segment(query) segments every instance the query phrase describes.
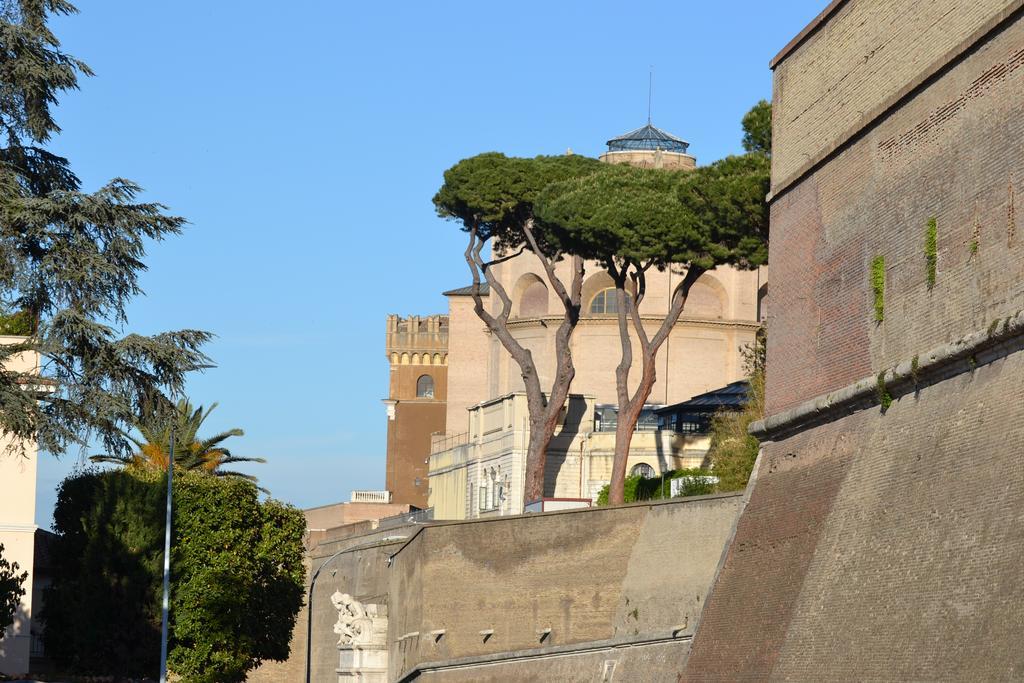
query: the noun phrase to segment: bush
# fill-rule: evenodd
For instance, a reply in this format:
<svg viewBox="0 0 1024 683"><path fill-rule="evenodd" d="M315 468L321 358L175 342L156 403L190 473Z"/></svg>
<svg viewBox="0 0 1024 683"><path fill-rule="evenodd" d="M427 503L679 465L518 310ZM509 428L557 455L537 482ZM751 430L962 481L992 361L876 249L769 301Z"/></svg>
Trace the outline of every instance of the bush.
<svg viewBox="0 0 1024 683"><path fill-rule="evenodd" d="M25 592L23 585L28 575L27 572L18 573L19 567L17 563L10 562L3 557L4 546L0 543L0 641L4 637L7 628L13 624L15 613Z"/></svg>
<svg viewBox="0 0 1024 683"><path fill-rule="evenodd" d="M675 479L686 478L682 493L675 497L683 497L709 494L714 492L715 484L707 479L711 473L697 468L692 469L670 470L657 477L647 478L635 475L626 478L624 484L624 498L626 503L660 499L671 498L671 481ZM602 506L608 505L609 485L605 485L600 491L595 505Z"/></svg>
<svg viewBox="0 0 1024 683"><path fill-rule="evenodd" d="M172 549L172 577L169 667L183 681L226 683L245 680L246 673L265 659L287 659L292 628L302 602L304 571L302 562L304 521L301 511L274 501L259 502L255 485L244 480L190 472L175 472ZM45 600L46 648L55 661L75 673L154 678L158 665L166 478L162 473L130 471L90 471L70 476L60 487L55 515L55 578Z"/></svg>
<svg viewBox="0 0 1024 683"><path fill-rule="evenodd" d="M750 391L747 404L741 412L721 412L712 419L711 442L708 454L713 474L720 479L715 490L723 492L741 490L747 484L759 451L760 443L758 439L747 432L751 423L762 418L764 414L764 356L765 341L763 335L759 335L754 347L745 349L745 361L749 373Z"/></svg>

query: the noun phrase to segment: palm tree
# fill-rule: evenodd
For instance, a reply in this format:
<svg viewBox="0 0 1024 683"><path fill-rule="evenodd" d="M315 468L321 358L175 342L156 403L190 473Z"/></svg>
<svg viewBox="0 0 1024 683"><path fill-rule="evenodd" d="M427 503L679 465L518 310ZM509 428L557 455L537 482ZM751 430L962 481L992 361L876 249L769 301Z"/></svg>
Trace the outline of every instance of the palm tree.
<svg viewBox="0 0 1024 683"><path fill-rule="evenodd" d="M183 469L204 471L217 476L241 477L255 482L257 477L240 472L225 470L222 466L242 462L265 462L264 458L235 456L221 444L232 436L244 436L244 431L239 428L230 429L208 438L200 438L198 433L206 419L217 406L216 402L204 410L203 406L194 407L188 399L181 399L174 406L164 399L150 401L132 425L139 437L127 432L126 436L137 446L137 452L130 454L102 454L89 457L92 462L118 464L126 467L166 469L169 458L171 434L173 430L175 442L175 466Z"/></svg>

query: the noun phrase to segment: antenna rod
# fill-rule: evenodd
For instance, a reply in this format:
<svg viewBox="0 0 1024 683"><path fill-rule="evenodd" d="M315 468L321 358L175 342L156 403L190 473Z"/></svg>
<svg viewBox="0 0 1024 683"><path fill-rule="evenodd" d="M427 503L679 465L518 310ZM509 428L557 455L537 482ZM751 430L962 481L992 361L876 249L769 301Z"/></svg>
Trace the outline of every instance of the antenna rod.
<svg viewBox="0 0 1024 683"><path fill-rule="evenodd" d="M649 86L648 109L648 117L647 122L649 126L651 123L651 107L653 87L653 65L651 65L649 71Z"/></svg>

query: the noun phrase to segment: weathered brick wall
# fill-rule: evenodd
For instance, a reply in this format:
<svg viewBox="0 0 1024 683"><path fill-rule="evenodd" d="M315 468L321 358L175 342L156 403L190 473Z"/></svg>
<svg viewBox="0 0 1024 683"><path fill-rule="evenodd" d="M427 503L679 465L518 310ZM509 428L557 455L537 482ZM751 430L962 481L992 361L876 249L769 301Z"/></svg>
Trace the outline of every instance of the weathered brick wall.
<svg viewBox="0 0 1024 683"><path fill-rule="evenodd" d="M432 525L424 529L394 556L391 567L389 637L391 678L424 664L505 655L509 653L611 640L619 642L655 637L670 641L658 656L667 663L647 668L644 680L671 680L679 672L691 633L741 502L737 494L658 503ZM456 680L531 680L527 674L541 676L544 666L506 662ZM581 657L565 680L599 680L604 659ZM548 627L552 632L542 642L538 633ZM495 632L486 641L480 632L491 629ZM448 671L431 680L449 680ZM445 629L439 640L429 632Z"/></svg>
<svg viewBox="0 0 1024 683"><path fill-rule="evenodd" d="M1024 237L1016 228L1016 215L1024 210L1024 118L1019 111L1024 86L1024 24L1018 20L988 40L811 175L778 198L773 204L770 255L774 306L769 313L768 410L771 414L874 373L1024 307ZM886 269L884 322L875 324L869 266L876 256L884 256ZM930 218L936 219L938 238L938 271L934 288L928 288L925 254L925 230ZM867 108L870 100L849 105ZM819 87L811 80L804 87Z"/></svg>
<svg viewBox="0 0 1024 683"><path fill-rule="evenodd" d="M848 132L863 123L865 118L912 83L933 63L945 60L948 53L1009 8L1021 5L1017 0L931 0L924 2L881 0L854 0L841 3L836 12L804 41L775 66L773 105L773 187L788 182L802 167L842 141Z"/></svg>
<svg viewBox="0 0 1024 683"><path fill-rule="evenodd" d="M950 62L773 201L771 255L773 285L769 327L767 404L770 415L877 373L1024 308L1024 249L1016 226L1024 175L1024 19L1020 10L1004 14L1007 3L975 3L850 0L776 69L775 173L784 175L833 142L847 124L913 83L927 64L973 36L980 40ZM1024 608L1024 575L1018 563L1024 551L1024 466L1018 455L1024 445L1024 403L1017 397L1024 377L1024 353L1008 348L1000 359L971 369L969 362L946 370L952 376L900 397L884 414L877 406L821 418L825 423L765 445L755 484L696 634L681 680L1009 680L1024 677L1024 651L1018 643ZM873 321L870 263L885 256L884 321ZM927 286L925 228L932 217L938 229L938 268L934 289ZM820 63L869 65L881 55L901 56L876 75L865 67L842 69Z"/></svg>

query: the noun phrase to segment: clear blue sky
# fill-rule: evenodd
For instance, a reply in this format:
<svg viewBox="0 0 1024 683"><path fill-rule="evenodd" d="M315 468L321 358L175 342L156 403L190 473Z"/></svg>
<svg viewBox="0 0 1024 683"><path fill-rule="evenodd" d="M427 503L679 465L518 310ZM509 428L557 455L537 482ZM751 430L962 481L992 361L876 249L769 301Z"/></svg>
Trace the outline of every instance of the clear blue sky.
<svg viewBox="0 0 1024 683"><path fill-rule="evenodd" d="M249 468L276 497L306 507L347 499L352 488L383 488L388 370L383 350L385 314L428 314L447 310L441 291L467 283L461 232L435 217L430 200L446 168L463 157L494 149L515 155L601 152L607 139L646 123L648 68L655 66L653 123L687 140L700 164L740 151L740 118L752 104L771 95L769 59L824 7L825 0L767 2L479 2L266 2L78 0L81 14L52 22L66 50L89 63L97 75L63 98L57 115L64 130L51 147L69 159L89 190L118 175L136 181L192 224L183 236L151 247L142 284L147 293L130 308L131 330L147 333L184 327L207 329L219 335L207 350L219 367L190 379L187 392L196 403L220 402L209 428L243 427L247 434L231 445L237 454L264 456L269 463ZM57 484L77 463L74 454L58 460L44 453L40 466L37 522L48 527Z"/></svg>

